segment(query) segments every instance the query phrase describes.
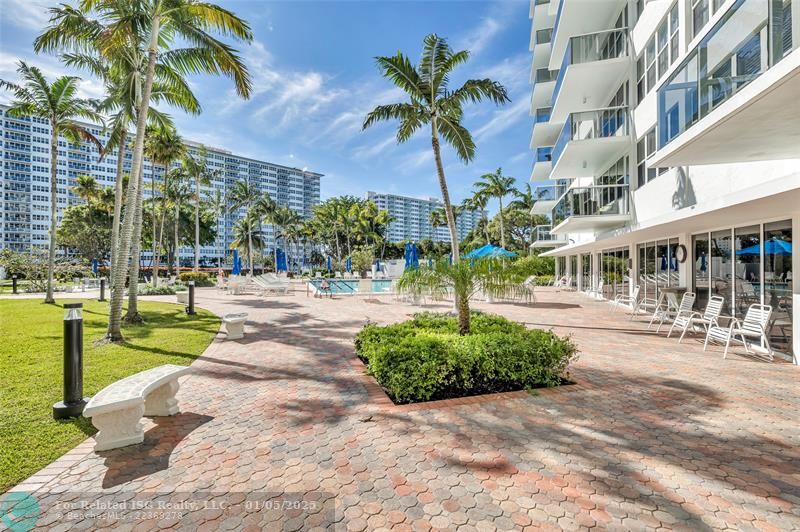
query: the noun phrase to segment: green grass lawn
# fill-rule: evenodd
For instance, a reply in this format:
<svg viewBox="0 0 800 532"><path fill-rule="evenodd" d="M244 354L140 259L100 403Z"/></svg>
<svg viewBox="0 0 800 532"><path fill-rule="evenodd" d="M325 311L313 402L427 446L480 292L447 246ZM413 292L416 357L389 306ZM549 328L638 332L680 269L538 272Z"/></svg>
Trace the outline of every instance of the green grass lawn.
<svg viewBox="0 0 800 532"><path fill-rule="evenodd" d="M62 399L63 357L63 303L74 300L59 300L57 305L45 305L39 300L6 300L0 300L0 493L23 480L62 455L96 431L86 418L57 422L52 419L52 404ZM109 304L83 299L84 311L84 395L90 396L114 381L137 372L166 363L188 365L204 351L218 331L219 318L199 308L196 316L186 316L183 306L145 301L139 303L146 325L124 327L123 332L126 340L124 344L108 344L97 347L93 344L105 334Z"/></svg>

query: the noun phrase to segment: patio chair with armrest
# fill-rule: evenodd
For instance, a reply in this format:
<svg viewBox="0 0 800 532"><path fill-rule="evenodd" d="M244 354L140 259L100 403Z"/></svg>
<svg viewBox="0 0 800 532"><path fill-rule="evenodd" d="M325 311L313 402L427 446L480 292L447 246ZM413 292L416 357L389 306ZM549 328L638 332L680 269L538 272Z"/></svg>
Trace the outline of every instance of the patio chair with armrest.
<svg viewBox="0 0 800 532"><path fill-rule="evenodd" d="M747 342L747 338L758 338L760 342L766 345L768 360L773 361L773 353L769 341L769 337L767 329L772 313L772 307L768 305L753 304L748 309L743 321L731 316L729 327L711 326L708 329L704 346L704 351L706 351L709 341L725 342L725 347L723 358L727 358L727 354L731 341L740 341L749 355L750 351Z"/></svg>
<svg viewBox="0 0 800 532"><path fill-rule="evenodd" d="M678 344L682 342L690 326L694 332L697 330L697 326L701 325L706 333L711 326L719 326L719 319L722 312L722 307L725 303L725 298L721 296L711 296L706 305L706 309L702 313L695 311L690 314L680 314L675 317L667 335L667 339L672 335L672 331L676 328L681 328L681 336L678 340Z"/></svg>
<svg viewBox="0 0 800 532"><path fill-rule="evenodd" d="M648 330L657 319L659 323L656 332L659 332L665 321L671 319L674 321L679 316L685 317L691 314L693 311L694 302L696 298L696 294L692 292L685 292L677 310L671 308L668 302L668 298L665 297L662 305L657 307L652 316L648 326Z"/></svg>
<svg viewBox="0 0 800 532"><path fill-rule="evenodd" d="M621 305L626 305L630 306L634 314L639 301L638 297L640 292L640 285L635 285L633 291L631 295L618 294L614 299L612 312L616 312L617 308Z"/></svg>

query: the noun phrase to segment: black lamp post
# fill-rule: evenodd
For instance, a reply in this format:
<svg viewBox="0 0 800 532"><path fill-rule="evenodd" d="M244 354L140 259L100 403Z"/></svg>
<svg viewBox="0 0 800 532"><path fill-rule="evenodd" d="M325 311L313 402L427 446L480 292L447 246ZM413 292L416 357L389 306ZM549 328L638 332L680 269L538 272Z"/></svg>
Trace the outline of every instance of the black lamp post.
<svg viewBox="0 0 800 532"><path fill-rule="evenodd" d="M195 306L195 281L188 281L188 305L186 308L186 313L189 315L196 315Z"/></svg>
<svg viewBox="0 0 800 532"><path fill-rule="evenodd" d="M63 330L64 330L63 401L53 404L53 418L58 419L65 419L81 415L87 402L88 398L83 397L83 334L82 303L69 303L64 305L65 312Z"/></svg>
<svg viewBox="0 0 800 532"><path fill-rule="evenodd" d="M12 290L13 294L17 294L17 275L12 275Z"/></svg>
<svg viewBox="0 0 800 532"><path fill-rule="evenodd" d="M105 290L106 280L104 277L100 279L100 294L99 301L103 302L104 300L105 302Z"/></svg>

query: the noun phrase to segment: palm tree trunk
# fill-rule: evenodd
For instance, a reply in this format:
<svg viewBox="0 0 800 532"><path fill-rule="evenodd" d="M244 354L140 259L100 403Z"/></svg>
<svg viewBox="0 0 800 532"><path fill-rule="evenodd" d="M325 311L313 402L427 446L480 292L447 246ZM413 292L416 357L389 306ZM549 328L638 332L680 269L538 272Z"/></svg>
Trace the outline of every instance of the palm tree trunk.
<svg viewBox="0 0 800 532"><path fill-rule="evenodd" d="M127 312L123 319L127 323L142 323L143 319L138 311L138 285L141 255L141 241L143 210L143 190L144 180L143 170L139 172L136 209L134 221L134 233L132 238L131 255L131 263L128 304Z"/></svg>
<svg viewBox="0 0 800 532"><path fill-rule="evenodd" d="M252 226L251 221L248 224L248 253L249 271L249 275L252 276L253 274L253 256L252 233ZM250 213L250 208L248 204L247 212L246 216Z"/></svg>
<svg viewBox="0 0 800 532"><path fill-rule="evenodd" d="M195 238L194 261L194 271L199 271L200 244L200 222L199 218L200 200L200 188L199 179L196 178L196 186L195 209Z"/></svg>
<svg viewBox="0 0 800 532"><path fill-rule="evenodd" d="M126 146L127 132L124 128L121 132L118 150L116 173L114 208L112 223L111 259L110 263L113 269L118 252L120 226L121 224L121 216L123 196L123 180L124 159L126 151Z"/></svg>
<svg viewBox="0 0 800 532"><path fill-rule="evenodd" d="M468 302L470 298L465 297L458 300L458 313L459 335L464 336L469 334L471 326L470 323L470 311Z"/></svg>
<svg viewBox="0 0 800 532"><path fill-rule="evenodd" d="M175 268L176 278L180 273L179 240L180 207L180 203L176 201L175 210L174 242L174 248Z"/></svg>
<svg viewBox="0 0 800 532"><path fill-rule="evenodd" d="M505 240L504 227L503 208L503 204L502 197L499 197L499 205L500 209L499 214L500 229L501 235L501 247L505 249L506 245Z"/></svg>
<svg viewBox="0 0 800 532"><path fill-rule="evenodd" d="M53 123L51 123L50 158L50 195L51 199L50 218L50 232L47 275L47 285L45 303L55 303L53 295L53 283L55 260L56 234L57 220L57 157L58 127Z"/></svg>
<svg viewBox="0 0 800 532"><path fill-rule="evenodd" d="M278 273L277 254L279 236L278 235L277 227L273 225L273 233L274 245L273 258L274 262L273 266L276 274Z"/></svg>
<svg viewBox="0 0 800 532"><path fill-rule="evenodd" d="M154 164L151 175L151 192L152 214L152 267L152 283L154 288L158 287L158 276L159 254L160 239L157 238L156 207L156 197L155 168ZM165 172L165 183L166 181L166 170ZM163 219L162 221L162 231L163 229Z"/></svg>
<svg viewBox="0 0 800 532"><path fill-rule="evenodd" d="M134 231L134 214L136 202L138 195L138 179L130 178L129 183L125 219L121 231L118 264L114 269L108 327L106 336L108 340L117 342L123 340L121 329L122 310L125 280L128 272L128 263L130 256L131 239ZM148 48L148 62L144 85L137 115L136 139L134 145L134 151L131 175L136 176L141 170L143 160L144 142L144 136L152 89L160 26L160 15L156 13L151 22L150 40Z"/></svg>

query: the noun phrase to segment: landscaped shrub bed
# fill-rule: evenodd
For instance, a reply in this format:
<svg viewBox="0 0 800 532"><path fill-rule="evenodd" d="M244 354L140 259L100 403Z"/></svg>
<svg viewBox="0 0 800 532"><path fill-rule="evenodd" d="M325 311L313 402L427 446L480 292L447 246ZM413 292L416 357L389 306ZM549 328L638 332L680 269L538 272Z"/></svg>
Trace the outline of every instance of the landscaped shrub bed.
<svg viewBox="0 0 800 532"><path fill-rule="evenodd" d="M368 371L384 389L394 402L400 404L559 385L566 382L568 366L576 358L577 349L570 339L544 330L529 330L522 325L499 316L475 312L471 315L471 334L459 337L457 318L446 314L422 313L408 321L388 326L369 324L355 337L356 354L368 365Z"/></svg>
<svg viewBox="0 0 800 532"><path fill-rule="evenodd" d="M206 272L185 272L178 275L178 280L187 285L189 281L194 281L196 287L208 287L215 286L214 282Z"/></svg>

